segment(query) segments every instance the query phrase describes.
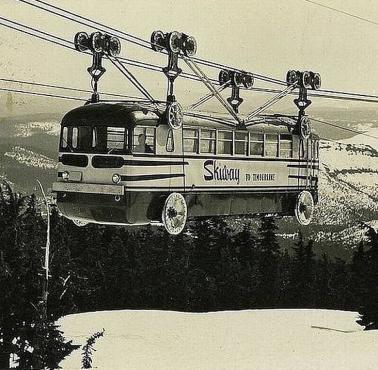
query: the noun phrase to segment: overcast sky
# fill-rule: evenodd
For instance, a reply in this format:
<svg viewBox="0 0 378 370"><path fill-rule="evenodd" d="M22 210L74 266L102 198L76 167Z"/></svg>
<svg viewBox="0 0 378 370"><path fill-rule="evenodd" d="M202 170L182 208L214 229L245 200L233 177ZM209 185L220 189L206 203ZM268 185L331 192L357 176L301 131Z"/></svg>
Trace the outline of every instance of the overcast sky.
<svg viewBox="0 0 378 370"><path fill-rule="evenodd" d="M288 68L302 69L320 72L323 80L322 88L376 94L378 90L378 26L373 24L346 16L301 0L252 0L216 1L192 0L188 1L98 0L45 0L51 3L148 40L152 31L159 29L164 31L177 30L195 36L198 44L197 56L284 80ZM89 88L89 77L86 70L91 61L89 56L65 49L0 26L0 42L2 53L0 57L0 77L21 79L81 88ZM93 30L47 13L15 0L0 0L0 12L2 16L57 35L72 40L76 32ZM319 2L378 22L378 0L316 0ZM110 65L106 64L107 72L100 82L101 90L137 95L133 87ZM164 76L151 72L144 72L134 68L133 71L157 98L163 98L165 86ZM166 62L166 58L151 51L144 51L122 41L122 56L153 62L163 66ZM177 98L187 102L206 92L204 87L181 80L177 86ZM216 76L215 70L207 70L211 78ZM263 86L260 82L255 86Z"/></svg>

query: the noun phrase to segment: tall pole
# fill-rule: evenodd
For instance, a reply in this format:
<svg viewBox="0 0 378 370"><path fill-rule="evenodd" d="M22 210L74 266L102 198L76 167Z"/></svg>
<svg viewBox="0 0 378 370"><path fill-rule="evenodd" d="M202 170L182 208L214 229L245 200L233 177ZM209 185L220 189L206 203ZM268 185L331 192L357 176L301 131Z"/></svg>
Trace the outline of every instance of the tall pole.
<svg viewBox="0 0 378 370"><path fill-rule="evenodd" d="M44 267L43 267L45 271L45 278L44 282L43 287L42 297L44 305L43 311L44 319L48 318L47 317L48 290L49 278L49 265L50 243L50 209L48 201L42 185L38 179L37 182L40 188L43 197L47 212L47 232L46 236L45 255Z"/></svg>

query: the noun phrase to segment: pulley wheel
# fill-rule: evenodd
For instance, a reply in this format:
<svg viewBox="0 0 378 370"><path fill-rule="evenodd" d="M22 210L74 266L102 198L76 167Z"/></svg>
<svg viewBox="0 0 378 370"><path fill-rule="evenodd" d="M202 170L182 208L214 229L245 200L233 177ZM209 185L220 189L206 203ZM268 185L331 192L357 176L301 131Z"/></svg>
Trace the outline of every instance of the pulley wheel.
<svg viewBox="0 0 378 370"><path fill-rule="evenodd" d="M120 40L116 37L112 36L110 39L109 44L109 54L112 56L116 56L120 54L121 49L121 45Z"/></svg>
<svg viewBox="0 0 378 370"><path fill-rule="evenodd" d="M180 32L174 31L170 33L168 37L168 47L170 51L174 53L178 53L180 51L181 43L181 34L179 33Z"/></svg>
<svg viewBox="0 0 378 370"><path fill-rule="evenodd" d="M316 90L320 89L321 85L321 77L319 73L312 73L311 86L314 90Z"/></svg>
<svg viewBox="0 0 378 370"><path fill-rule="evenodd" d="M164 205L162 212L162 220L165 228L168 233L172 235L176 235L180 234L183 230L185 226L187 218L187 207L185 199L180 193L171 193L167 198Z"/></svg>
<svg viewBox="0 0 378 370"><path fill-rule="evenodd" d="M243 83L243 75L237 72L234 72L233 75L233 81L234 85L240 87Z"/></svg>
<svg viewBox="0 0 378 370"><path fill-rule="evenodd" d="M102 34L99 32L93 32L91 36L91 46L93 51L98 53L103 52L102 38Z"/></svg>
<svg viewBox="0 0 378 370"><path fill-rule="evenodd" d="M221 70L219 73L218 80L220 85L223 85L231 80L231 76L229 71L225 70Z"/></svg>
<svg viewBox="0 0 378 370"><path fill-rule="evenodd" d="M195 38L191 36L187 36L189 37L186 37L183 43L183 49L186 56L191 57L195 55L197 51L197 43Z"/></svg>
<svg viewBox="0 0 378 370"><path fill-rule="evenodd" d="M289 72L288 70L286 77L286 81L288 86L292 85L298 82L299 79L298 76L297 72L294 70L290 70Z"/></svg>
<svg viewBox="0 0 378 370"><path fill-rule="evenodd" d="M307 116L302 116L300 120L300 134L302 139L308 139L311 133L311 129L310 120Z"/></svg>
<svg viewBox="0 0 378 370"><path fill-rule="evenodd" d="M254 83L254 79L253 75L249 74L244 74L242 80L244 87L248 89L252 87Z"/></svg>
<svg viewBox="0 0 378 370"><path fill-rule="evenodd" d="M304 225L309 225L313 217L314 209L314 202L312 194L308 191L306 190L299 193L299 194L296 201L295 210L295 216L299 224Z"/></svg>
<svg viewBox="0 0 378 370"><path fill-rule="evenodd" d="M170 103L167 109L167 117L168 125L173 129L177 129L181 128L183 121L183 114L181 105L177 102L174 102Z"/></svg>
<svg viewBox="0 0 378 370"><path fill-rule="evenodd" d="M165 36L163 32L158 30L159 31L155 31L151 34L151 38L150 40L151 44L151 48L155 51L160 51L164 49L165 40Z"/></svg>
<svg viewBox="0 0 378 370"><path fill-rule="evenodd" d="M74 40L75 49L78 51L83 52L87 50L88 48L89 35L85 32L80 32L75 35Z"/></svg>
<svg viewBox="0 0 378 370"><path fill-rule="evenodd" d="M305 70L302 74L302 86L307 89L311 87L312 80L310 72L306 71Z"/></svg>

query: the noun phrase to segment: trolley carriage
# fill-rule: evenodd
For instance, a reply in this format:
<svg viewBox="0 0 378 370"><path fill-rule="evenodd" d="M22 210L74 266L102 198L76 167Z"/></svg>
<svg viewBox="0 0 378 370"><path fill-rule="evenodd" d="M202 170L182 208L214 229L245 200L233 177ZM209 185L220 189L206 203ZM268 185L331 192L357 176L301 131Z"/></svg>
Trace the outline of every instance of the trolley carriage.
<svg viewBox="0 0 378 370"><path fill-rule="evenodd" d="M305 140L295 133L296 120L287 116L284 124L282 117L264 116L262 122L246 129L226 128L220 124L203 119L186 117L183 126L176 130L161 122L161 116L144 105L128 103L109 104L99 103L77 108L67 114L62 122L58 175L58 181L53 184L53 191L57 193L58 207L66 217L83 224L90 222L123 225L137 225L163 222L171 233L181 231L187 217L200 216L235 215L273 213L281 215L294 215L299 194L305 194L317 201L318 165L318 137L313 134ZM139 141L141 134L146 138L145 147L151 150L141 150ZM310 215L302 215L302 224L310 220Z"/></svg>
<svg viewBox="0 0 378 370"><path fill-rule="evenodd" d="M67 113L62 122L58 172L58 180L53 184L58 206L62 213L79 225L94 223L125 225L163 224L169 233L177 234L182 231L188 218L202 216L262 214L295 215L300 223L306 225L311 221L317 197L319 154L318 137L311 132L305 109L312 102L307 99L307 89L319 89L321 81L319 74L311 72L289 71L286 78L287 86L274 97L244 117L239 114L239 106L243 101L239 91L251 89L254 82L254 75L240 70L221 69L217 81L208 78L193 58L198 47L193 37L177 32L164 33L156 30L151 36L151 47L154 51L167 53L169 65L161 69L168 81L167 97L164 102L156 101L130 71L117 58L121 46L117 37L95 32L90 35L80 31L74 38L77 51L93 53L92 66L87 69L93 80L93 93L89 103ZM105 71L101 61L105 56L146 98L146 102L100 102L97 86L98 81ZM174 81L182 72L178 65L179 59L184 61L194 74L195 78L203 83L210 92L183 111L174 94ZM262 115L263 111L298 88L300 93L294 101L300 111L297 117L278 115ZM194 111L202 104L214 96L229 113L228 118ZM228 87L232 95L226 100L220 92Z"/></svg>

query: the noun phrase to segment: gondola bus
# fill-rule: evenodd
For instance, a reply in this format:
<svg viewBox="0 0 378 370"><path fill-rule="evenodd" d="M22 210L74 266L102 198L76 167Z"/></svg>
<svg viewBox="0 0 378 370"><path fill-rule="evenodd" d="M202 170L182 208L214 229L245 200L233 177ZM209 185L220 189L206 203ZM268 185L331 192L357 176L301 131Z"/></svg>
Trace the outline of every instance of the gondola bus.
<svg viewBox="0 0 378 370"><path fill-rule="evenodd" d="M188 218L204 216L273 214L295 216L301 224L308 224L312 218L314 207L318 199L319 138L314 132L305 137L298 131L298 117L271 115L262 115L257 123L243 129L226 126L202 115L185 115L182 126L174 130L166 122L164 109L159 110L152 104L133 102L98 102L73 109L64 116L61 125L58 172L58 177L52 189L56 194L57 204L62 214L79 225L90 223L125 225L162 224L171 235L182 232Z"/></svg>

